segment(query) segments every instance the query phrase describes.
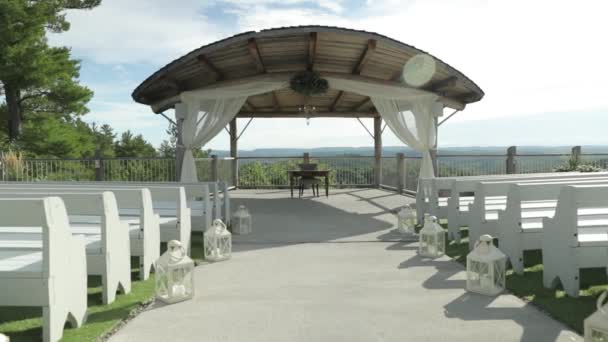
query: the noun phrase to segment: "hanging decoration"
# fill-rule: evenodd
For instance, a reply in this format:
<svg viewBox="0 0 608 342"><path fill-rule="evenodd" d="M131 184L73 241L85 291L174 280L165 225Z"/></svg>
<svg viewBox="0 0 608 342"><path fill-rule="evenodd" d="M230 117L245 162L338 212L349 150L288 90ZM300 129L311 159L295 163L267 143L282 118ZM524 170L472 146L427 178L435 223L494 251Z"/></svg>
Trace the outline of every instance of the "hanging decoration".
<svg viewBox="0 0 608 342"><path fill-rule="evenodd" d="M329 87L328 81L320 77L319 73L312 71L303 71L295 74L290 81L290 88L294 91L305 96L305 103L297 109L304 114L306 118L306 124L310 126L310 119L317 110L315 106L308 104L312 96L315 95L326 93Z"/></svg>
<svg viewBox="0 0 608 342"><path fill-rule="evenodd" d="M308 98L314 95L322 94L326 93L329 87L329 84L327 80L320 77L319 73L312 71L303 71L295 74L290 80L290 88L297 93L304 95Z"/></svg>

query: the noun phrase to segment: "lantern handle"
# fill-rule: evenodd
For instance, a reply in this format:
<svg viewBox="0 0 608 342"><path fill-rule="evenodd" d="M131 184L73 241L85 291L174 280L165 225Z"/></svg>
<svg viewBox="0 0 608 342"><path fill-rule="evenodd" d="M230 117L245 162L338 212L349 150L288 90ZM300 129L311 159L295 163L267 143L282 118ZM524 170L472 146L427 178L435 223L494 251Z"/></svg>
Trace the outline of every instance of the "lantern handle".
<svg viewBox="0 0 608 342"><path fill-rule="evenodd" d="M172 261L174 262L178 262L184 259L187 254L185 248L179 241L173 240L169 242L169 247L173 250L178 249L180 252L181 256L177 257L172 253L169 253L169 257L170 256Z"/></svg>
<svg viewBox="0 0 608 342"><path fill-rule="evenodd" d="M604 291L598 298L597 303L596 301L597 310L603 314L605 315L608 314L604 308L603 305L604 299L605 301L607 294L608 296L608 291Z"/></svg>

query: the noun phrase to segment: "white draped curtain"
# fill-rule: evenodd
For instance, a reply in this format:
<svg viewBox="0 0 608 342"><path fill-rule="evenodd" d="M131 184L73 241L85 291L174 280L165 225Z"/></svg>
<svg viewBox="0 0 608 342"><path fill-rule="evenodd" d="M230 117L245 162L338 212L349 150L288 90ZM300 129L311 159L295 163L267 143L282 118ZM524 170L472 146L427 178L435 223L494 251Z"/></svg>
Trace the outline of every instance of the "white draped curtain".
<svg viewBox="0 0 608 342"><path fill-rule="evenodd" d="M365 95L370 97L374 105L389 127L401 141L423 155L420 173L420 177L430 178L434 176L430 152L436 143L436 124L435 117L441 114L443 107L438 101L438 95L416 89L389 85L385 85L335 77L326 77L331 88ZM184 182L194 182L198 181L195 163L192 151L203 146L219 133L237 114L249 96L261 94L288 87L288 77L283 80L261 80L215 88L209 88L193 91L184 92L180 95L181 103L175 105L177 120L182 119L182 143L185 150L180 179Z"/></svg>
<svg viewBox="0 0 608 342"><path fill-rule="evenodd" d="M438 101L439 97L435 94L416 89L397 86L388 86L337 78L328 78L330 87L369 96L379 113L396 136L405 144L423 155L419 175L423 178L434 178L434 169L431 157L431 150L435 147L437 139L435 118L441 115L443 111L443 104Z"/></svg>
<svg viewBox="0 0 608 342"><path fill-rule="evenodd" d="M185 182L197 182L198 178L193 154L193 150L202 147L214 137L234 118L249 96L268 92L286 87L286 83L281 81L256 81L226 87L185 92L180 95L182 103L176 104L176 119L183 119L182 130L182 142L184 149L184 156L181 168L180 181Z"/></svg>

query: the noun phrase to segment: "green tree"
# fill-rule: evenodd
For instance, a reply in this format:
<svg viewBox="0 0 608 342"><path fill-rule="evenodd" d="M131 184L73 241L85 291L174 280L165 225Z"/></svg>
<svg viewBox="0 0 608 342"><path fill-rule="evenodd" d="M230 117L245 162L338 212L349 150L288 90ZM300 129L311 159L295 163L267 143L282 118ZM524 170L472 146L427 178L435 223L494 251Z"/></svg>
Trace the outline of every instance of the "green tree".
<svg viewBox="0 0 608 342"><path fill-rule="evenodd" d="M100 150L102 157L107 158L113 158L116 154L114 150L114 142L116 135L113 130L112 127L107 124L103 124L100 128L94 122L91 126L95 139L96 148Z"/></svg>
<svg viewBox="0 0 608 342"><path fill-rule="evenodd" d="M177 134L178 134L176 126L170 123L169 126L165 132L169 135L169 139L163 140L158 150L160 157L173 159L176 158ZM208 157L211 153L210 149L205 151L200 148L193 151L194 158L204 158Z"/></svg>
<svg viewBox="0 0 608 342"><path fill-rule="evenodd" d="M24 129L18 145L20 149L25 152L26 157L63 158L87 158L93 156L95 149L95 137L90 126L78 118L74 119L65 118L36 114L32 114L29 120L24 123Z"/></svg>
<svg viewBox="0 0 608 342"><path fill-rule="evenodd" d="M81 115L87 112L86 104L92 96L92 91L78 84L79 70L80 66L78 61L70 59L70 50L64 47L48 47L46 36L47 30L56 33L67 31L70 26L65 17L65 11L69 9L89 9L98 5L102 0L0 0L0 95L4 95L6 105L1 108L3 116L9 117L4 122L8 129L8 139L13 143L21 133L23 120L32 113L60 114L64 116Z"/></svg>
<svg viewBox="0 0 608 342"><path fill-rule="evenodd" d="M153 145L146 141L141 134L135 136L131 131L127 130L127 131L122 133L121 138L114 143L114 149L116 157L157 157L157 152Z"/></svg>

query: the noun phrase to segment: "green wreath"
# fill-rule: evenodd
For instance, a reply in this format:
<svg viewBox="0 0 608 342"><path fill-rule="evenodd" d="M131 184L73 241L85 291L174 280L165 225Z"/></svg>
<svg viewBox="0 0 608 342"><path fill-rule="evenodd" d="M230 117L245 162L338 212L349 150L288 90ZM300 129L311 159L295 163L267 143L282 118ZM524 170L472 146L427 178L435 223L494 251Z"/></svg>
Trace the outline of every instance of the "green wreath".
<svg viewBox="0 0 608 342"><path fill-rule="evenodd" d="M329 87L328 81L320 77L319 73L312 71L303 71L297 73L291 78L290 83L290 88L294 91L305 96L309 96L326 93Z"/></svg>

